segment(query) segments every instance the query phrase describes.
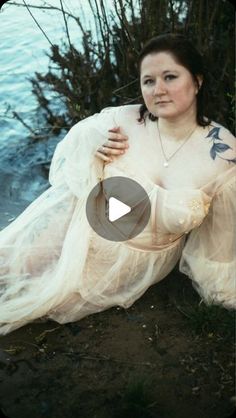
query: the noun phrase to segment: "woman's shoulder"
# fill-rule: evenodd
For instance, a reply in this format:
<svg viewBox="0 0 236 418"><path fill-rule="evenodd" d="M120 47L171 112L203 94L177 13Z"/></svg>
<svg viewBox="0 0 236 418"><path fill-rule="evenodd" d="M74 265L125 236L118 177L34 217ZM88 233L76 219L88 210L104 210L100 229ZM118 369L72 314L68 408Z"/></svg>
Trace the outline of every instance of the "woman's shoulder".
<svg viewBox="0 0 236 418"><path fill-rule="evenodd" d="M208 133L207 137L211 137L217 140L224 141L231 141L235 142L236 139L235 136L230 132L231 131L221 124L215 121L211 121L209 125L208 126Z"/></svg>
<svg viewBox="0 0 236 418"><path fill-rule="evenodd" d="M207 131L204 136L207 139L211 142L211 149L210 151L212 159L215 160L217 156L221 158L226 160L227 162L231 162L236 163L236 139L234 135L230 132L231 131L219 123L212 121L207 127Z"/></svg>
<svg viewBox="0 0 236 418"><path fill-rule="evenodd" d="M138 118L139 116L139 109L141 105L139 104L130 104L128 105L124 105L112 107L107 107L103 109L102 108L101 114L108 113L114 113L116 116L121 117L132 117Z"/></svg>
<svg viewBox="0 0 236 418"><path fill-rule="evenodd" d="M102 109L98 112L84 118L79 121L71 127L71 131L76 132L77 129L81 129L82 127L86 128L87 126L91 126L96 125L99 123L115 123L122 124L123 121L127 120L131 121L131 119L137 120L139 117L139 112L140 104L136 104L133 105L109 106Z"/></svg>

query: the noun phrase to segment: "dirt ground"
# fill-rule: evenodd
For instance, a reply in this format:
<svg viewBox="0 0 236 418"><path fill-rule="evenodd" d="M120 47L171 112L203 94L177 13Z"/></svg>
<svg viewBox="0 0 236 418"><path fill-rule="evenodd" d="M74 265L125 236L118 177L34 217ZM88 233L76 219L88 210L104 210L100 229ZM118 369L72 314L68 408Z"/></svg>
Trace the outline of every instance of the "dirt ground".
<svg viewBox="0 0 236 418"><path fill-rule="evenodd" d="M189 280L175 269L170 275L161 282L153 286L131 307L127 310L117 307L87 317L75 323L61 325L55 322L35 322L0 338L0 418L186 418L227 418L232 416L235 403L235 385L234 374L235 356L234 313L216 306L208 307L200 301ZM6 224L6 219L19 212L19 208L2 211L6 218L1 217L2 223Z"/></svg>

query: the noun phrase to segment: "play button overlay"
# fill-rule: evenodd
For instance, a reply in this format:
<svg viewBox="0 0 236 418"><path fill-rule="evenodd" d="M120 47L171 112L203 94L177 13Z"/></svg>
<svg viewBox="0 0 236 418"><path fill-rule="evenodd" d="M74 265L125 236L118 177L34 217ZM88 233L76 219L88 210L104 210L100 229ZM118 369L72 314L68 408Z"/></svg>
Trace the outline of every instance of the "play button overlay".
<svg viewBox="0 0 236 418"><path fill-rule="evenodd" d="M109 221L113 222L114 221L120 218L125 215L131 211L131 207L125 204L119 200L113 197L109 198L109 216L108 214Z"/></svg>
<svg viewBox="0 0 236 418"><path fill-rule="evenodd" d="M132 239L143 231L149 220L151 212L151 204L147 193L143 187L137 182L127 177L116 176L108 178L100 182L91 190L86 203L86 213L89 224L97 234L106 239L112 241L126 241Z"/></svg>

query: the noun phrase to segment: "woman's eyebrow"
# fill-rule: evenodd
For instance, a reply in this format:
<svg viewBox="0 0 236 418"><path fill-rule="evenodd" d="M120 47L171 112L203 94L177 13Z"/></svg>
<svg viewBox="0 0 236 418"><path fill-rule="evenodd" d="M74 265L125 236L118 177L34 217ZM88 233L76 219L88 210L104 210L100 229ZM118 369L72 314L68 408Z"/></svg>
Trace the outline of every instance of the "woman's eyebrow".
<svg viewBox="0 0 236 418"><path fill-rule="evenodd" d="M150 75L145 75L141 78L143 79L148 78L153 76Z"/></svg>
<svg viewBox="0 0 236 418"><path fill-rule="evenodd" d="M161 73L163 74L170 73L176 73L177 75L178 71L174 70L165 70ZM153 77L153 75L149 75L147 74L142 77L143 81L145 78L149 78Z"/></svg>
<svg viewBox="0 0 236 418"><path fill-rule="evenodd" d="M176 72L178 71L174 70L170 69L172 70L167 70L163 71L162 75L163 74L170 73L178 73Z"/></svg>

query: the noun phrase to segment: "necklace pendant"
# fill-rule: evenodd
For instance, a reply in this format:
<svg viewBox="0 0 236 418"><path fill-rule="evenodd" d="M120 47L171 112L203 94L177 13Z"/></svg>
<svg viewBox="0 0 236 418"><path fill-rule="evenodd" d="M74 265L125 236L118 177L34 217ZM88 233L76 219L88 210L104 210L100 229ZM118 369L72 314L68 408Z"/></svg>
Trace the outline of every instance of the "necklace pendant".
<svg viewBox="0 0 236 418"><path fill-rule="evenodd" d="M169 165L169 164L166 160L163 165L165 166L163 167L168 167Z"/></svg>

